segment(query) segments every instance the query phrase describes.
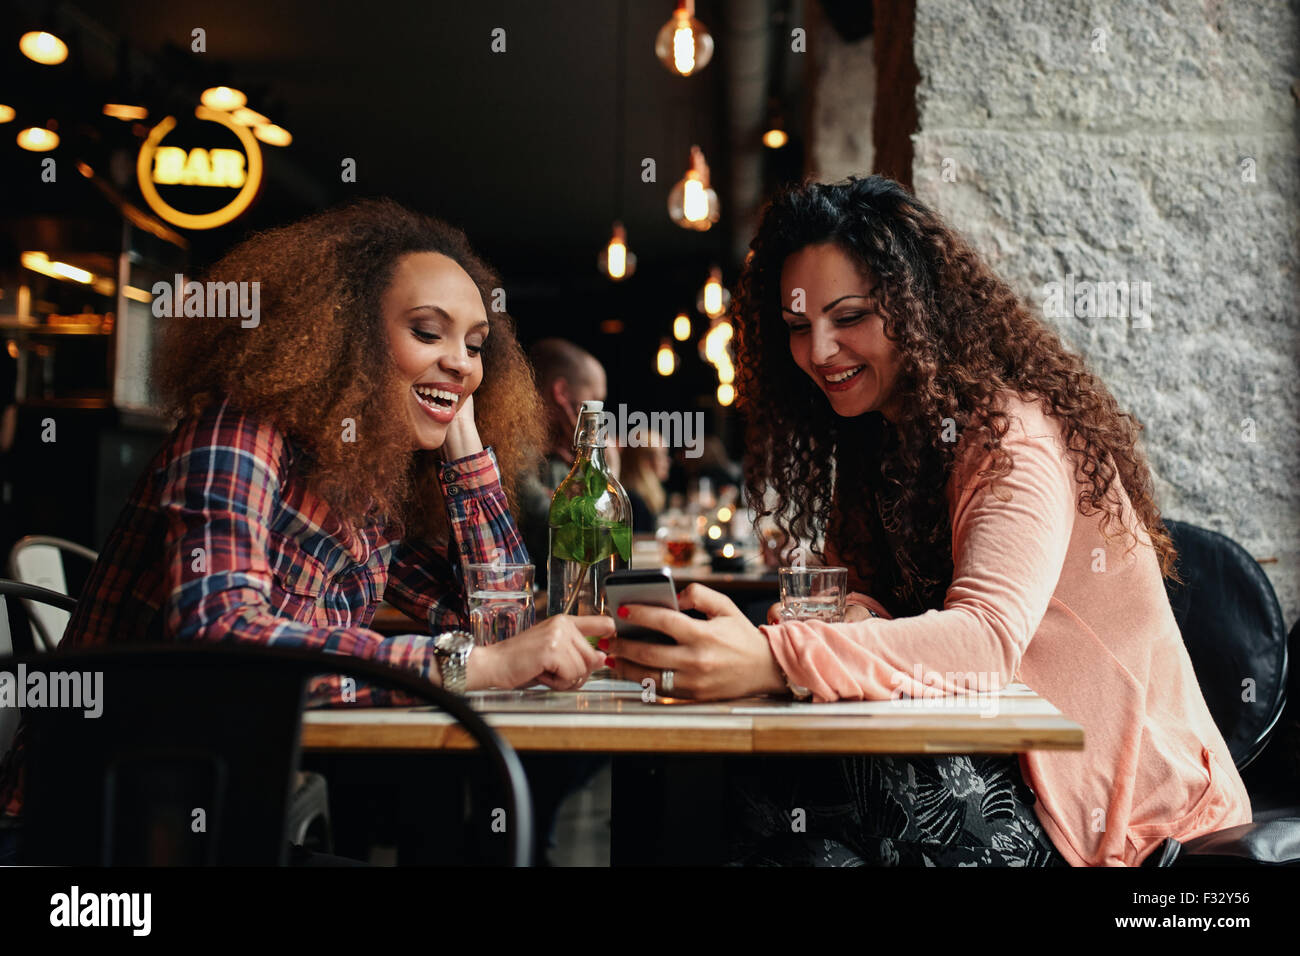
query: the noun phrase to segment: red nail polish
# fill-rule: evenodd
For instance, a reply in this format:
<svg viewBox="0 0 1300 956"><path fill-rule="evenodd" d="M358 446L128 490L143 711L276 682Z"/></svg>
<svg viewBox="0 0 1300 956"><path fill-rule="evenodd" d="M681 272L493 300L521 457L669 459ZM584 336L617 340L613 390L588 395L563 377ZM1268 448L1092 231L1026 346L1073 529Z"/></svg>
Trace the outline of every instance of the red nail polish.
<svg viewBox="0 0 1300 956"><path fill-rule="evenodd" d="M614 657L607 656L605 659L605 666L610 667L614 667L616 662Z"/></svg>
<svg viewBox="0 0 1300 956"><path fill-rule="evenodd" d="M597 643L597 647L601 650L607 650L609 645L609 637L601 637Z"/></svg>
<svg viewBox="0 0 1300 956"><path fill-rule="evenodd" d="M617 612L618 616L625 619L629 616L629 612L628 608L624 606L620 606Z"/></svg>

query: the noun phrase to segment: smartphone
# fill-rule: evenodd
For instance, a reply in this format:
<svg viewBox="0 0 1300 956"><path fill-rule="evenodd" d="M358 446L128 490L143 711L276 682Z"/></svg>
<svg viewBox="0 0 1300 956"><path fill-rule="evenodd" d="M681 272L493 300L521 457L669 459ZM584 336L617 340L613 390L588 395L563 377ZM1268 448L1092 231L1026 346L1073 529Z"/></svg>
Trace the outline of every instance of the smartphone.
<svg viewBox="0 0 1300 956"><path fill-rule="evenodd" d="M617 633L619 637L665 644L676 644L675 640L666 634L643 627L633 625L617 615L618 609L625 604L640 604L666 608L677 612L676 588L668 569L624 569L610 572L604 579L607 610L614 618Z"/></svg>

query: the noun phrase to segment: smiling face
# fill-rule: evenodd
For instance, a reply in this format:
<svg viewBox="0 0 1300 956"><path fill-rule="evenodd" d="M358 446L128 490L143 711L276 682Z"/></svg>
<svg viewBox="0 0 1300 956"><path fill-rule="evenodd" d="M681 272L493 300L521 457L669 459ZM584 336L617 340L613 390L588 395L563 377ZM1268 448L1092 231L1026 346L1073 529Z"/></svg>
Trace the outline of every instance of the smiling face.
<svg viewBox="0 0 1300 956"><path fill-rule="evenodd" d="M789 346L794 361L826 395L836 415L854 417L878 410L891 422L897 422L901 400L896 387L902 356L885 335L876 281L835 243L821 243L804 248L786 258L781 275L782 315L789 329Z"/></svg>
<svg viewBox="0 0 1300 956"><path fill-rule="evenodd" d="M414 447L433 450L443 446L448 426L458 411L483 380L483 367L480 353L489 330L486 312L478 288L467 273L452 258L431 251L404 254L398 261L380 304L391 351L405 388L400 410L411 421Z"/></svg>

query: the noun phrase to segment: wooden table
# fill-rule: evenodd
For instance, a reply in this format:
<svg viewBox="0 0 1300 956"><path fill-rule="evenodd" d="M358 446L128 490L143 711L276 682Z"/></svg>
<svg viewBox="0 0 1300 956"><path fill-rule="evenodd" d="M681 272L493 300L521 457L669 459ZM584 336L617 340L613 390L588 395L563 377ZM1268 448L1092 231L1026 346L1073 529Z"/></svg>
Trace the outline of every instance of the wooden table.
<svg viewBox="0 0 1300 956"><path fill-rule="evenodd" d="M612 807L610 857L612 865L715 865L726 857L727 810L724 798L733 758L759 759L785 754L812 759L852 754L1008 754L1031 750L1082 750L1084 730L1023 685L1011 685L999 693L957 707L955 699L929 701L920 707L901 700L812 704L765 698L698 704L664 697L647 703L637 683L595 679L574 693L545 690L471 692L466 697L494 728L521 753L612 754ZM356 754L464 755L476 745L450 718L429 708L359 708L309 711L303 718L302 749L323 756Z"/></svg>
<svg viewBox="0 0 1300 956"><path fill-rule="evenodd" d="M518 691L483 691L467 694L469 701L512 746L521 751L610 753L780 754L1015 753L1031 750L1082 750L1083 729L1021 684L967 703L951 698L928 701L865 701L816 704L759 698L703 704L666 698L647 703L637 683L595 679L576 692L556 692L541 688ZM447 716L430 708L347 708L309 711L303 718L302 748L311 751L453 751L473 748L472 739Z"/></svg>
<svg viewBox="0 0 1300 956"><path fill-rule="evenodd" d="M470 692L469 701L501 735L522 753L612 754L611 864L713 865L726 854L727 812L724 797L733 760L791 755L812 760L850 754L925 754L1014 753L1030 750L1082 750L1084 730L1021 684L957 707L955 699L928 701L922 706L888 701L809 704L769 698L699 704L663 698L647 703L637 683L595 679L575 693L544 690ZM303 719L302 747L320 755L368 754L464 755L475 745L447 716L428 708L360 708L310 711Z"/></svg>
<svg viewBox="0 0 1300 956"><path fill-rule="evenodd" d="M428 633L428 625L418 623L397 608L382 601L377 608L370 627L373 630L385 635L390 635L416 633Z"/></svg>

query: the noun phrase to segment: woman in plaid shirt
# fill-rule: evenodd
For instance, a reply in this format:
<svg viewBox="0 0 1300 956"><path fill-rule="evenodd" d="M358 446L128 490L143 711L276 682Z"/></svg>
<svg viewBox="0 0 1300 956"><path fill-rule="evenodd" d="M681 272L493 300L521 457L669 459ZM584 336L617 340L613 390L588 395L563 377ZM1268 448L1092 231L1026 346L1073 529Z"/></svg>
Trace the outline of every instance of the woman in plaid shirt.
<svg viewBox="0 0 1300 956"><path fill-rule="evenodd" d="M381 598L407 613L422 631L466 626L461 562L530 560L510 512L515 478L538 446L539 405L509 317L499 306L499 283L457 229L384 200L372 199L252 237L214 267L209 282L257 283L260 312L253 320L202 315L172 319L160 342L154 378L162 397L184 419L142 477L111 535L64 637L70 646L134 639L234 640L313 648L385 661L439 681L429 633L385 637L366 629ZM537 681L572 688L604 661L583 636L609 633L609 619L563 618L544 624L506 644L475 649L468 662L468 688L513 687ZM337 678L316 691L336 698Z"/></svg>
<svg viewBox="0 0 1300 956"><path fill-rule="evenodd" d="M90 577L61 643L72 648L111 642L181 640L253 642L355 655L411 669L440 684L429 625L438 630L467 626L461 562L530 560L510 511L515 481L536 453L541 415L529 368L516 341L498 282L459 230L385 200L367 200L251 237L214 266L206 284L186 284L182 316L166 321L153 372L160 396L181 421L135 486ZM576 688L605 657L586 640L613 632L607 617L556 616L502 644L474 648L467 662L467 688L514 687L540 682L555 688ZM385 637L367 628L382 598L413 618L412 634ZM320 677L311 688L315 705L344 701L339 677ZM0 776L0 808L16 814L18 774L12 766ZM254 306L251 317L210 306L231 289ZM345 700L361 705L394 699L363 685Z"/></svg>

